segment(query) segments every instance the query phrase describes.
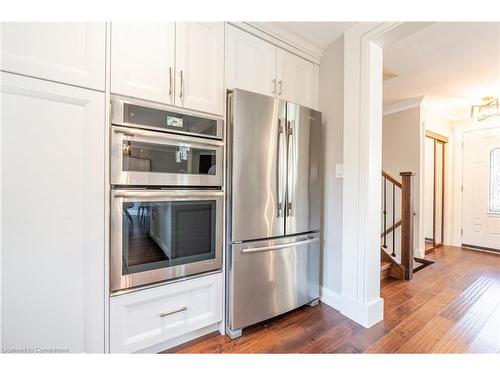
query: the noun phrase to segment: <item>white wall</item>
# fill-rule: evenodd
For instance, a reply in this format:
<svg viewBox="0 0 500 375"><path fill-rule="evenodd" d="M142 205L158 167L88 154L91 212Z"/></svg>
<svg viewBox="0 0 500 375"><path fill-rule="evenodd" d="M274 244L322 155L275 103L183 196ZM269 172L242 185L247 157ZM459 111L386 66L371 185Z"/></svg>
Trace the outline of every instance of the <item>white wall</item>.
<svg viewBox="0 0 500 375"><path fill-rule="evenodd" d="M423 181L422 175L423 167L423 129L421 118L420 107L415 107L383 116L383 136L382 165L383 169L394 177L401 181L400 173L409 171L415 173L413 178L414 208L416 213L414 225L414 244L416 256L423 256L424 247L423 214L423 200L420 193L423 189L422 185Z"/></svg>
<svg viewBox="0 0 500 375"><path fill-rule="evenodd" d="M343 37L329 45L321 60L319 72L319 107L323 117L323 150L324 154L323 167L323 217L322 233L323 237L322 268L322 298L324 302L336 306L336 301L342 290L342 179L335 178L335 165L342 163L343 155L343 127L344 53L344 39Z"/></svg>

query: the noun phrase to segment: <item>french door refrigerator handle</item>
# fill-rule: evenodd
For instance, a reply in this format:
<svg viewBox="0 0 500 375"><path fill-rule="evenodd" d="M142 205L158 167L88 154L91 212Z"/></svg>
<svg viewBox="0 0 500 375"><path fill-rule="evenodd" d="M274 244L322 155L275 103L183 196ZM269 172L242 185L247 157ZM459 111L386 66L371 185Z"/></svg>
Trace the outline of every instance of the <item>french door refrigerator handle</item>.
<svg viewBox="0 0 500 375"><path fill-rule="evenodd" d="M289 247L303 245L319 241L319 237L310 238L308 235L308 238L300 241L271 246L267 246L254 248L244 248L241 253L249 254L247 253L252 253L268 251L278 250Z"/></svg>
<svg viewBox="0 0 500 375"><path fill-rule="evenodd" d="M278 127L277 150L277 165L276 182L278 202L277 205L277 217L282 216L283 202L282 203L283 198L282 195L281 182L283 178L282 173L283 173L283 169L281 165L282 159L281 152L281 144L284 131L281 119L278 119Z"/></svg>
<svg viewBox="0 0 500 375"><path fill-rule="evenodd" d="M293 150L293 145L291 141L293 134L293 125L294 121L290 119L287 123L287 166L288 170L286 184L286 197L287 203L286 212L286 216L292 216L292 204L293 196L291 187L289 183L290 165L290 155L292 154L290 151L290 144Z"/></svg>

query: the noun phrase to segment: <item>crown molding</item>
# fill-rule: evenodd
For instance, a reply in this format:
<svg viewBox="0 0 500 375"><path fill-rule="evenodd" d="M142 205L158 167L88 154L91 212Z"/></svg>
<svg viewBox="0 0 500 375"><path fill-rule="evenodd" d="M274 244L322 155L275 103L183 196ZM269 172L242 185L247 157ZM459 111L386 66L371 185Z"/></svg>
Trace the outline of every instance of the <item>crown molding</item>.
<svg viewBox="0 0 500 375"><path fill-rule="evenodd" d="M294 23L288 22L261 22L257 23L253 22L251 25L280 39L306 52L319 59L320 59L327 47L320 39L305 31Z"/></svg>
<svg viewBox="0 0 500 375"><path fill-rule="evenodd" d="M319 64L321 57L328 46L316 37L304 31L293 23L287 22L230 22L230 24L250 33L275 45L299 56L317 64Z"/></svg>
<svg viewBox="0 0 500 375"><path fill-rule="evenodd" d="M419 107L421 106L425 96L419 96L421 97L417 97L400 101L392 104L390 105L384 106L383 111L383 116L389 115L395 113L414 108Z"/></svg>

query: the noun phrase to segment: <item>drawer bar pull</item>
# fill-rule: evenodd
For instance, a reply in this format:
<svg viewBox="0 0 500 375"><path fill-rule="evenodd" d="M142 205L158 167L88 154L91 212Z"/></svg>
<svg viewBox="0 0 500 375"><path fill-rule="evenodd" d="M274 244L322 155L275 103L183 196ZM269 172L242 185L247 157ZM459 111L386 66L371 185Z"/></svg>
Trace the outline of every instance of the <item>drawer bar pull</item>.
<svg viewBox="0 0 500 375"><path fill-rule="evenodd" d="M161 317L165 317L174 314L184 311L185 311L189 308L186 306L184 306L180 308L172 311L162 313L161 312L159 316Z"/></svg>

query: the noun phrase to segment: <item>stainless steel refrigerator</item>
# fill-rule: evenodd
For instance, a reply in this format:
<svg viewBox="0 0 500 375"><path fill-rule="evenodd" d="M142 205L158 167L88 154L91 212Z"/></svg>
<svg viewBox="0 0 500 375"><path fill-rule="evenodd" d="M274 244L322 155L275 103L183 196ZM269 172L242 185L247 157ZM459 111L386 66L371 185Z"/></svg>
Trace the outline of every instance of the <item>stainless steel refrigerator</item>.
<svg viewBox="0 0 500 375"><path fill-rule="evenodd" d="M228 98L227 157L227 254L226 258L227 270L227 316L226 333L232 338L240 336L243 328L286 312L305 304L316 304L319 294L321 186L320 166L321 148L321 113L290 102L237 89Z"/></svg>

